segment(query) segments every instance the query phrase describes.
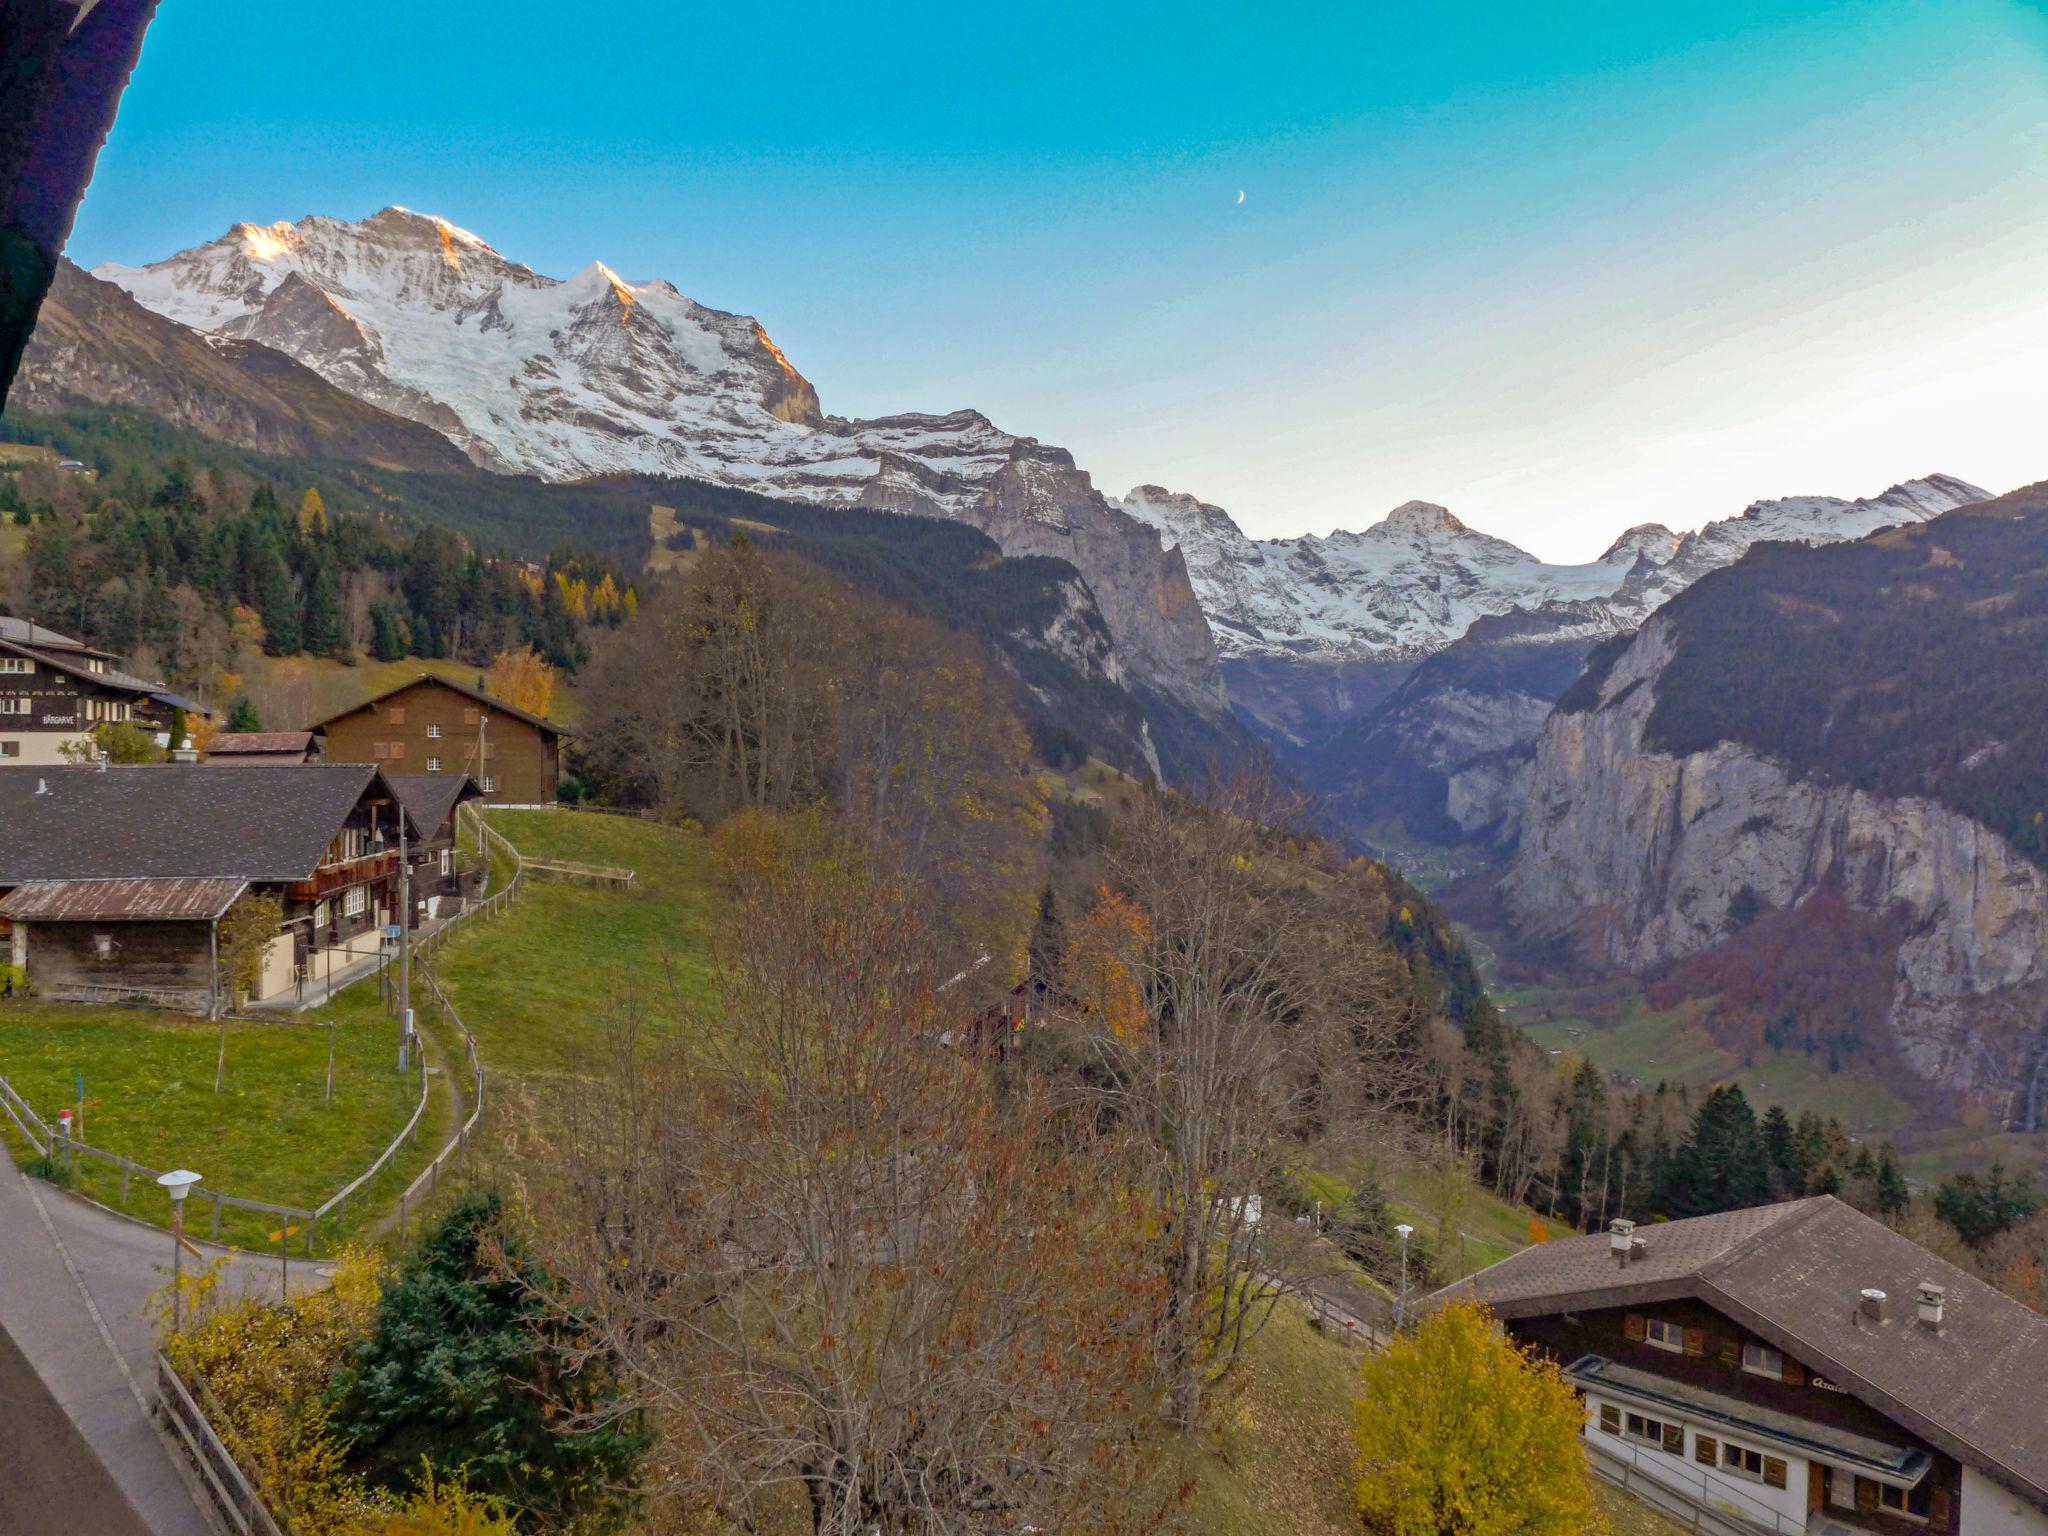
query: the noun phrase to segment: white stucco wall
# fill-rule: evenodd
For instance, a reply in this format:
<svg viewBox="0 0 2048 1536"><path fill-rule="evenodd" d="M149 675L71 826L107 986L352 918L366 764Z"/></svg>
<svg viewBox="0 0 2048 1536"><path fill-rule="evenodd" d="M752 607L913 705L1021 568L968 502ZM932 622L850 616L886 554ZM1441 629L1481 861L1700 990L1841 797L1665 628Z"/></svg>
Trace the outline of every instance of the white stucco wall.
<svg viewBox="0 0 2048 1536"><path fill-rule="evenodd" d="M1768 1453L1787 1462L1786 1488L1778 1489L1694 1461L1697 1430L1686 1424L1682 1456L1628 1436L1608 1434L1600 1428L1601 1397L1587 1394L1587 1436L1615 1448L1629 1448L1635 1452L1635 1465L1644 1473L1692 1500L1759 1524L1776 1517L1782 1532L1803 1531L1807 1520L1808 1461L1755 1441L1727 1435L1714 1426L1706 1431L1720 1445L1732 1443ZM1609 1401L1625 1418L1629 1412L1670 1421L1678 1415L1636 1408L1613 1398ZM2025 1536L2048 1536L2029 1527Z"/></svg>
<svg viewBox="0 0 2048 1536"><path fill-rule="evenodd" d="M1963 1470L1960 1505L1959 1536L2048 1536L2048 1515L1967 1466Z"/></svg>
<svg viewBox="0 0 2048 1536"><path fill-rule="evenodd" d="M84 742L86 737L50 731L10 731L4 721L0 721L0 741L18 744L18 754L0 758L0 767L51 766L66 766L74 762L61 751L64 746Z"/></svg>

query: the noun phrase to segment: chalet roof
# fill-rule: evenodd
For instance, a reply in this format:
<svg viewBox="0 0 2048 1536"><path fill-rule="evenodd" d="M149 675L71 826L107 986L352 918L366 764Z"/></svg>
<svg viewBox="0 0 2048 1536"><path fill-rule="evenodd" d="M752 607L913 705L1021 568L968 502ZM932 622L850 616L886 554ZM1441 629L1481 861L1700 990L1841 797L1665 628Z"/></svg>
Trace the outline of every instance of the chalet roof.
<svg viewBox="0 0 2048 1536"><path fill-rule="evenodd" d="M435 837L453 814L459 802L481 798L481 792L468 774L454 773L399 774L386 772L385 779L406 809L409 818L427 840Z"/></svg>
<svg viewBox="0 0 2048 1536"><path fill-rule="evenodd" d="M0 653L27 657L53 670L115 692L141 694L187 711L210 716L211 711L198 702L169 691L163 682L153 682L110 666L98 672L88 664L91 659L109 660L108 654L83 647L70 651L34 646L0 636Z"/></svg>
<svg viewBox="0 0 2048 1536"><path fill-rule="evenodd" d="M312 735L311 731L285 731L281 732L216 732L207 743L207 756L304 753L311 747Z"/></svg>
<svg viewBox="0 0 2048 1536"><path fill-rule="evenodd" d="M29 619L0 616L0 640L41 649L74 651L110 659L114 653L98 650L74 638L47 628Z"/></svg>
<svg viewBox="0 0 2048 1536"><path fill-rule="evenodd" d="M1696 1297L1791 1355L1908 1430L2042 1505L2048 1507L2048 1416L2040 1412L2042 1384L2048 1382L2048 1320L1831 1195L1638 1228L1645 1251L1624 1267L1614 1262L1606 1233L1534 1245L1437 1294L1444 1298L1476 1297L1505 1319ZM1939 1333L1917 1323L1915 1297L1922 1282L1945 1288L1945 1318ZM1890 1299L1885 1322L1862 1317L1857 1303L1865 1288L1883 1290Z"/></svg>
<svg viewBox="0 0 2048 1536"><path fill-rule="evenodd" d="M209 878L280 882L308 879L362 798L397 798L373 765L339 764L254 766L228 773L199 763L136 766L0 768L0 887L43 881Z"/></svg>
<svg viewBox="0 0 2048 1536"><path fill-rule="evenodd" d="M231 876L187 879L102 879L31 882L20 886L0 900L0 917L18 921L171 920L211 920L220 917L247 888L249 882Z"/></svg>
<svg viewBox="0 0 2048 1536"><path fill-rule="evenodd" d="M400 693L424 683L441 686L485 705L494 711L524 722L546 732L558 735L570 734L557 723L529 712L489 694L482 689L438 674L422 672L412 679L385 690L357 704L314 722L311 729L318 731L331 724L368 709Z"/></svg>

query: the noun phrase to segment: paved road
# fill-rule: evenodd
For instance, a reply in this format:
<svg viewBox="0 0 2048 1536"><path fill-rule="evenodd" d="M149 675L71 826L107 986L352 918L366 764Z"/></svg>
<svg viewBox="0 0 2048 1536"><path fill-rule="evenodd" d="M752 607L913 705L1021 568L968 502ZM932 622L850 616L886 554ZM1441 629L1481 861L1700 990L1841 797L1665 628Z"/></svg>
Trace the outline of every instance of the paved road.
<svg viewBox="0 0 2048 1536"><path fill-rule="evenodd" d="M96 1536L149 1536L146 1525L13 1342L0 1331L0 1402L6 1405L0 1417L0 1536L48 1536L57 1532L89 1532Z"/></svg>
<svg viewBox="0 0 2048 1536"><path fill-rule="evenodd" d="M122 1496L153 1536L213 1536L187 1484L151 1420L155 1341L149 1296L165 1282L170 1260L170 1236L72 1197L0 1163L0 1328L104 1467ZM240 1255L233 1260L224 1286L229 1292L279 1296L280 1265ZM8 1532L16 1496L4 1480L5 1442L0 1442L0 1533ZM24 1429L13 1394L0 1383L0 1411L12 1434ZM98 1533L99 1526L67 1512L65 1520L38 1529ZM319 1282L310 1265L292 1265L292 1290ZM35 1454L62 1457L61 1446L40 1443ZM104 1528L113 1536L126 1528L111 1520Z"/></svg>

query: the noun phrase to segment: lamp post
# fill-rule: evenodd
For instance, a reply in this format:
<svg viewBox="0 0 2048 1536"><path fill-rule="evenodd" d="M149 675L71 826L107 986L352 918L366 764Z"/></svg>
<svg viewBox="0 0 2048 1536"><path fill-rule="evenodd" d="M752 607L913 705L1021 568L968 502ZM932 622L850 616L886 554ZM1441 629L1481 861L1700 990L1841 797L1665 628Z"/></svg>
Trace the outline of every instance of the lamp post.
<svg viewBox="0 0 2048 1536"><path fill-rule="evenodd" d="M192 1186L200 1182L202 1175L188 1170L181 1169L161 1174L156 1182L169 1193L173 1209L173 1334L182 1330L182 1290L181 1286L182 1254L184 1243L183 1204Z"/></svg>
<svg viewBox="0 0 2048 1536"><path fill-rule="evenodd" d="M1412 1225L1402 1222L1395 1227L1400 1243L1400 1286L1395 1323L1397 1334L1402 1330L1405 1319L1405 1304L1408 1281L1408 1250L1409 1240L1414 1230Z"/></svg>

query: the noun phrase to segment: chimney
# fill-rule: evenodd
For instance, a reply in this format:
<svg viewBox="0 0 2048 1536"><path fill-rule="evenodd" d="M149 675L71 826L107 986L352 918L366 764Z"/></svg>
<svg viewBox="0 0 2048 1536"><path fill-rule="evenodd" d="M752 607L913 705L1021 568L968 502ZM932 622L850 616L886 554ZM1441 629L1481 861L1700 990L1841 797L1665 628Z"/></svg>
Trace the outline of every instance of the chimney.
<svg viewBox="0 0 2048 1536"><path fill-rule="evenodd" d="M1624 1267L1629 1263L1635 1243L1634 1236L1635 1222L1625 1218L1617 1218L1610 1223L1610 1250L1618 1267Z"/></svg>
<svg viewBox="0 0 2048 1536"><path fill-rule="evenodd" d="M1938 1334L1942 1331L1945 1309L1945 1287L1935 1283L1922 1281L1917 1285L1917 1305L1918 1321L1921 1326Z"/></svg>
<svg viewBox="0 0 2048 1536"><path fill-rule="evenodd" d="M1872 1288L1864 1288L1860 1294L1860 1317L1882 1325L1886 1320L1886 1310L1887 1296L1883 1290Z"/></svg>

